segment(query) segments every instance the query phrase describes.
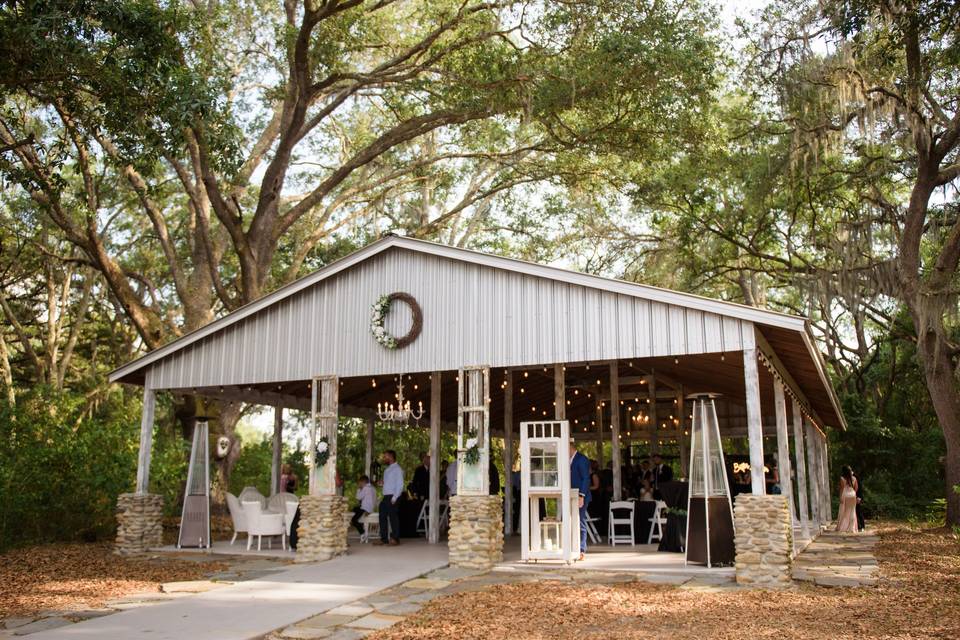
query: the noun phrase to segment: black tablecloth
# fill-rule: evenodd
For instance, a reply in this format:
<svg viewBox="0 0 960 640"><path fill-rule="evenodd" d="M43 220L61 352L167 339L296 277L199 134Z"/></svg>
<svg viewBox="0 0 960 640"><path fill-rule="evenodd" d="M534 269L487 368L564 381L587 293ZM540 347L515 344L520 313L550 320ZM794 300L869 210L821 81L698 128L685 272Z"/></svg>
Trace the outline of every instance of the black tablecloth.
<svg viewBox="0 0 960 640"><path fill-rule="evenodd" d="M684 551L686 530L686 516L668 512L666 515L666 524L663 531L663 536L658 547L658 551L679 552Z"/></svg>
<svg viewBox="0 0 960 640"><path fill-rule="evenodd" d="M417 521L424 501L417 499L411 499L407 498L399 501L400 538L409 538L418 537L424 534L417 533Z"/></svg>
<svg viewBox="0 0 960 640"><path fill-rule="evenodd" d="M650 528L652 524L650 521L654 514L656 505L656 501L635 501L634 520L634 541L638 544L646 544L648 540Z"/></svg>
<svg viewBox="0 0 960 640"><path fill-rule="evenodd" d="M688 506L688 483L679 481L671 481L661 483L656 493L660 495L656 496L665 502L668 507L686 510Z"/></svg>

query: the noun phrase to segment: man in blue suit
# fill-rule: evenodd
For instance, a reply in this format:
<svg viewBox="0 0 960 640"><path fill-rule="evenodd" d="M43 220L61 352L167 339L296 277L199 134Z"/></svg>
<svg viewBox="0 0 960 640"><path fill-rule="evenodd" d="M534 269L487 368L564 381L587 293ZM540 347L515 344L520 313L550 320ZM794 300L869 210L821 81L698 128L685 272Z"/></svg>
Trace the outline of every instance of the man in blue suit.
<svg viewBox="0 0 960 640"><path fill-rule="evenodd" d="M570 446L571 487L579 492L578 504L579 508L580 534L580 549L579 560L583 560L587 545L587 520L588 516L587 507L591 499L590 487L591 483L590 479L591 471L590 463L586 456L578 452L573 440L571 439Z"/></svg>

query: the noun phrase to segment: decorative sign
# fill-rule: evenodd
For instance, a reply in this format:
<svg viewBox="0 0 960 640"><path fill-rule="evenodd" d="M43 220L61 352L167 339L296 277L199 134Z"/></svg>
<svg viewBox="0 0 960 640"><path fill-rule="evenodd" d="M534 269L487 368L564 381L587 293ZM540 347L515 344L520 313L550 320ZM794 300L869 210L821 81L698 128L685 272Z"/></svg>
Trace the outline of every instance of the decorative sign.
<svg viewBox="0 0 960 640"><path fill-rule="evenodd" d="M372 334L379 344L389 349L399 349L408 346L419 336L422 329L422 311L416 299L410 294L402 292L381 295L372 306L371 324L370 328ZM389 333L384 326L386 318L394 301L405 303L410 308L413 320L408 333L400 337L396 337Z"/></svg>

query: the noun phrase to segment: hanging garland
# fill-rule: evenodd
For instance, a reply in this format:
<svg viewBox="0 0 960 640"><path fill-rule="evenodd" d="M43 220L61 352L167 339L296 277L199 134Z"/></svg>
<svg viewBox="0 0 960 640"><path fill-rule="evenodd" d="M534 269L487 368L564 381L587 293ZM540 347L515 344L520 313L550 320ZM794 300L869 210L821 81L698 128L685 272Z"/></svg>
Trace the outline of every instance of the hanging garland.
<svg viewBox="0 0 960 640"><path fill-rule="evenodd" d="M393 292L395 293L381 295L372 306L370 330L377 342L385 348L393 350L403 348L412 343L419 335L422 329L423 316L421 308L413 296L404 292ZM410 308L413 320L410 330L405 335L398 338L389 333L384 326L386 317L389 313L391 306L394 301L402 302Z"/></svg>
<svg viewBox="0 0 960 640"><path fill-rule="evenodd" d="M315 462L316 466L323 467L327 463L330 454L329 447L329 440L327 436L322 436L316 446L315 453Z"/></svg>

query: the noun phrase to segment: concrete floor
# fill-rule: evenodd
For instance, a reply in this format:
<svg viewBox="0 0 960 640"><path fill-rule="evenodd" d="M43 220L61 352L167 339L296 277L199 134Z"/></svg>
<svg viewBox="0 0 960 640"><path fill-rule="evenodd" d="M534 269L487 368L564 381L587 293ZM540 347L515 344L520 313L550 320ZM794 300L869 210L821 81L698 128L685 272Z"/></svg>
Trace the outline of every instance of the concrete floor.
<svg viewBox="0 0 960 640"><path fill-rule="evenodd" d="M505 543L504 559L499 568L504 569L523 569L528 570L532 567L547 569L554 568L636 573L655 573L697 576L701 575L734 576L733 567L711 568L694 564L684 565L684 554L657 551L657 544L648 545L640 544L634 546L620 545L614 547L607 544L589 544L585 559L568 566L560 562L541 561L536 563L521 563L520 542L519 536L511 536Z"/></svg>
<svg viewBox="0 0 960 640"><path fill-rule="evenodd" d="M266 577L235 584L173 601L150 605L79 623L51 631L30 634L31 640L63 640L78 639L119 640L141 638L156 640L241 640L257 638L272 631L406 581L446 565L448 560L446 545L428 545L423 540L403 542L399 548L352 544L347 555L326 562L296 565Z"/></svg>

